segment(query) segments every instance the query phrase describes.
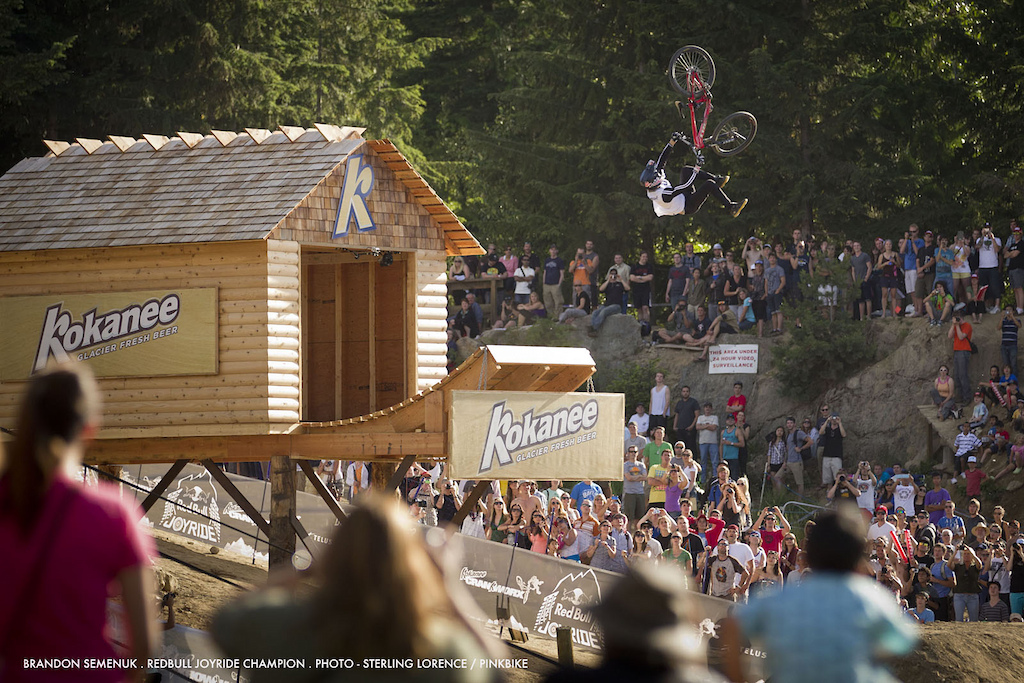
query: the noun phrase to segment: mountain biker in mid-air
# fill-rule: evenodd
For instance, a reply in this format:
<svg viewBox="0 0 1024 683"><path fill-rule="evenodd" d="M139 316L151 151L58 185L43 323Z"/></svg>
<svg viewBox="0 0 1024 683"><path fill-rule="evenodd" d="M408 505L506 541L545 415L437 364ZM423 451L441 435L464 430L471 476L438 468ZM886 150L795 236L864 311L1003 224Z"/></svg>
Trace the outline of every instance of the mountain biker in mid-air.
<svg viewBox="0 0 1024 683"><path fill-rule="evenodd" d="M684 166L682 172L682 184L674 186L665 176L664 166L676 142L686 140L685 136L678 132L674 132L656 162L649 159L640 179L653 205L655 213L659 216L683 214L688 215L698 212L708 196L714 196L734 217L738 216L747 203L747 199L737 202L731 201L721 188L729 181L729 176L716 176L703 171L697 166Z"/></svg>

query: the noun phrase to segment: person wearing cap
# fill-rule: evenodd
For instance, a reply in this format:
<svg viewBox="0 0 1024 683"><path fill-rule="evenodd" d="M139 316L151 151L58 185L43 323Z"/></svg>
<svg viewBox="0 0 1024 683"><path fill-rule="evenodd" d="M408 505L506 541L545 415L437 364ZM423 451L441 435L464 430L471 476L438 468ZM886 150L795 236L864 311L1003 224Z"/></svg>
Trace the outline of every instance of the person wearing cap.
<svg viewBox="0 0 1024 683"><path fill-rule="evenodd" d="M988 408L984 401L984 393L980 391L976 391L973 398L973 403L972 412L970 420L970 428L973 430L984 426L989 414ZM998 375L998 370L997 365L993 367Z"/></svg>
<svg viewBox="0 0 1024 683"><path fill-rule="evenodd" d="M963 476L966 481L966 495L976 497L981 496L981 482L989 476L982 470L978 468L978 460L976 455L970 455L967 459L967 470L963 472Z"/></svg>
<svg viewBox="0 0 1024 683"><path fill-rule="evenodd" d="M543 299L544 305L550 316L560 315L564 307L564 300L562 288L566 267L564 260L560 257L558 247L552 243L549 247L549 256L544 260L542 286L543 284Z"/></svg>
<svg viewBox="0 0 1024 683"><path fill-rule="evenodd" d="M870 541L880 538L891 540L890 533L895 533L896 529L895 526L887 521L888 509L885 505L880 505L876 508L874 522L868 527L867 538Z"/></svg>
<svg viewBox="0 0 1024 683"><path fill-rule="evenodd" d="M497 279L503 282L508 275L503 264L496 253L489 253L483 266L481 274L481 279Z"/></svg>
<svg viewBox="0 0 1024 683"><path fill-rule="evenodd" d="M685 298L690 287L691 273L690 268L683 263L682 255L677 252L672 255L673 263L668 272L668 279L665 294L665 301L670 304L673 309L675 309L679 300Z"/></svg>
<svg viewBox="0 0 1024 683"><path fill-rule="evenodd" d="M709 347L715 342L719 334L738 334L738 323L735 314L729 308L725 300L718 300L718 315L709 327L708 333L701 340L704 350L697 360L707 360Z"/></svg>

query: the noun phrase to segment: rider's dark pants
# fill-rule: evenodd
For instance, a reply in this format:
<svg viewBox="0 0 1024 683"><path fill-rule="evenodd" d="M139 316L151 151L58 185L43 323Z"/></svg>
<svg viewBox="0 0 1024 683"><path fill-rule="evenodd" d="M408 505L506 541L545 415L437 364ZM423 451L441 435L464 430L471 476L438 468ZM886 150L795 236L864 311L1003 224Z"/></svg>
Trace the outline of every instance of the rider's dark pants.
<svg viewBox="0 0 1024 683"><path fill-rule="evenodd" d="M718 185L717 181L704 171L699 171L693 184L694 190L692 194L687 197L685 214L692 214L698 212L707 198L712 195L721 205L726 206L730 203L729 198Z"/></svg>

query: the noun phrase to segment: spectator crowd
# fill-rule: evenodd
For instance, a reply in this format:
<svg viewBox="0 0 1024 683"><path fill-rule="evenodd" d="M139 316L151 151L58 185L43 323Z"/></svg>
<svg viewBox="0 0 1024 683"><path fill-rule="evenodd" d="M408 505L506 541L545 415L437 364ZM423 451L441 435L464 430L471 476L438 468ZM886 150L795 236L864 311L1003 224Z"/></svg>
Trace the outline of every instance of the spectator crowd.
<svg viewBox="0 0 1024 683"><path fill-rule="evenodd" d="M590 334L595 334L610 315L634 313L651 342L680 344L706 349L722 335L749 331L759 337L781 334L787 325L802 325L788 305L815 296L824 310L838 304L838 288L848 290L852 317L864 320L875 317L927 318L931 326L980 321L985 314L1000 314L1004 290L1013 291L1004 311L1017 322L1014 330L1004 329L1003 345L1008 353L1024 310L1024 237L1014 219L1004 237L998 236L988 223L968 234L937 235L912 223L899 239L878 238L866 246L854 240L809 239L797 228L790 239L767 242L751 236L736 250L715 242L708 253L697 254L692 243L671 256L672 264L656 264L651 253L642 250L634 263L627 263L622 252L603 259L589 239L566 262L556 244L549 245L547 257L537 254L529 241L518 251L507 245L501 255L493 242L482 256L455 256L448 273L452 308L449 323L449 346L462 336L476 337L486 329L508 329L529 325L542 317L565 322L588 317ZM1002 359L1016 373L1016 351ZM498 301L491 301L491 280ZM655 279L665 273L665 286ZM949 333L961 338L962 330ZM665 316L653 315L660 308Z"/></svg>

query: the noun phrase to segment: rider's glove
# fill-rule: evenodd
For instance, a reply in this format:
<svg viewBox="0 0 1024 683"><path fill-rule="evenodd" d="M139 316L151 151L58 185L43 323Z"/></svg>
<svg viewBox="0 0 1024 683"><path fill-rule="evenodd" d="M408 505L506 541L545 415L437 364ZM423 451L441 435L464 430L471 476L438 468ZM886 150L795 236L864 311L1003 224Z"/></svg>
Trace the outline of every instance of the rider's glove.
<svg viewBox="0 0 1024 683"><path fill-rule="evenodd" d="M696 152L696 157L698 164L698 166L703 166L705 163L705 158L702 152L698 150Z"/></svg>
<svg viewBox="0 0 1024 683"><path fill-rule="evenodd" d="M678 132L673 132L670 139L674 142L685 141L685 137L682 133Z"/></svg>

